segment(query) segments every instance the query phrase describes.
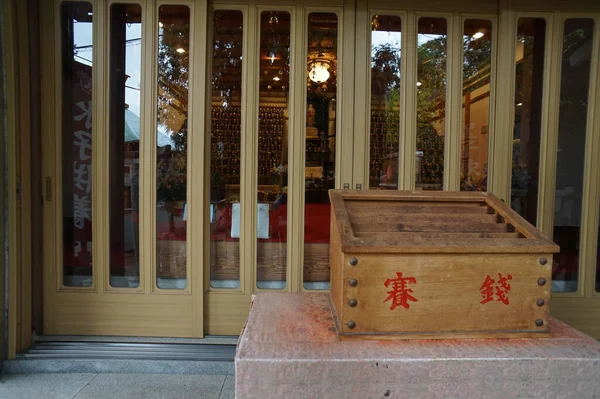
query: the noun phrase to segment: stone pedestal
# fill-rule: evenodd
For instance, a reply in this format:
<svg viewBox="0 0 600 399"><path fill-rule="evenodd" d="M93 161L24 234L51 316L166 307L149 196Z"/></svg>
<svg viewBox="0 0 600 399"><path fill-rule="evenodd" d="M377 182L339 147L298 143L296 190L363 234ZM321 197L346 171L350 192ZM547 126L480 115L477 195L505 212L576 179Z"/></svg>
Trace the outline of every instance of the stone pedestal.
<svg viewBox="0 0 600 399"><path fill-rule="evenodd" d="M387 398L600 398L600 343L563 323L555 320L550 323L551 337L541 339L463 339L368 341L339 341L336 335L327 294L315 293L292 294L284 293L266 293L255 296L247 325L239 339L235 362L236 386L236 399L269 398L352 398L356 399Z"/></svg>

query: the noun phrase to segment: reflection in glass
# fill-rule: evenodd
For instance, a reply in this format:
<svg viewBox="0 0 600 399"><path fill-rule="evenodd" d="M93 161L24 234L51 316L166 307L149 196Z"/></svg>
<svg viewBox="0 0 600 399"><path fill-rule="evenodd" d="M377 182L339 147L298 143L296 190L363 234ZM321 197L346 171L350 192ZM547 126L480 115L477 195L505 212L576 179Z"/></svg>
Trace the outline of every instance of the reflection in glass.
<svg viewBox="0 0 600 399"><path fill-rule="evenodd" d="M92 73L93 69L92 6L86 2L62 2L60 8L62 83L62 131L61 146L62 166L63 268L63 282L64 286L87 287L92 285L92 107Z"/></svg>
<svg viewBox="0 0 600 399"><path fill-rule="evenodd" d="M337 64L338 27L338 16L333 13L310 13L308 17L308 56L307 60L308 70L316 72L307 75L307 87L305 161L304 259L303 277L305 289L329 289L329 257L330 207L328 190L335 187L336 134ZM314 79L319 76L327 76L327 80Z"/></svg>
<svg viewBox="0 0 600 399"><path fill-rule="evenodd" d="M580 238L582 213L583 182L586 136L586 129L592 48L593 20L585 18L579 19L566 19L564 27L561 79L557 162L554 223L554 240L560 247L560 253L554 255L552 287L554 291L576 291L578 286Z"/></svg>
<svg viewBox="0 0 600 399"><path fill-rule="evenodd" d="M187 185L188 99L190 44L190 11L187 6L171 5L159 6L158 61L157 124L156 136L157 156L156 184L157 188L157 212L156 216L157 234L157 287L164 289L184 289L187 285L187 257L186 253L187 235L186 227Z"/></svg>
<svg viewBox="0 0 600 399"><path fill-rule="evenodd" d="M212 91L210 177L210 286L217 288L238 288L240 284L240 238L242 217L240 203L241 133L241 110L240 106L242 86L242 62L243 16L242 11L228 10L215 10L213 14L212 39Z"/></svg>
<svg viewBox="0 0 600 399"><path fill-rule="evenodd" d="M370 136L369 189L398 189L399 136L400 132L399 121L399 106L401 73L401 20L399 16L376 15L372 16L371 48L371 101Z"/></svg>
<svg viewBox="0 0 600 399"><path fill-rule="evenodd" d="M445 121L446 89L447 26L445 18L419 18L418 26L417 47L417 119L416 188L427 190L442 190L443 184L444 161Z"/></svg>
<svg viewBox="0 0 600 399"><path fill-rule="evenodd" d="M515 115L513 141L511 197L511 207L533 225L537 225L537 213L539 170L539 155L541 131L544 68L546 25L546 21L541 18L522 18L518 20L516 51Z"/></svg>
<svg viewBox="0 0 600 399"><path fill-rule="evenodd" d="M488 140L488 129L490 121L490 91L492 47L492 23L488 20L473 20L469 19L464 21L463 42L463 80L462 99L463 103L462 132L461 177L461 191L487 191Z"/></svg>
<svg viewBox="0 0 600 399"><path fill-rule="evenodd" d="M114 287L139 287L139 154L140 132L141 66L141 6L136 4L112 4L111 8L110 31L110 95L109 104L110 110L109 149L110 253L110 284Z"/></svg>
<svg viewBox="0 0 600 399"><path fill-rule="evenodd" d="M289 95L290 35L290 16L289 12L265 11L261 13L260 84L260 94L258 142L257 233L257 287L263 289L281 289L286 287L287 241L287 216L288 148L287 106ZM277 99L277 102L265 103L269 99Z"/></svg>

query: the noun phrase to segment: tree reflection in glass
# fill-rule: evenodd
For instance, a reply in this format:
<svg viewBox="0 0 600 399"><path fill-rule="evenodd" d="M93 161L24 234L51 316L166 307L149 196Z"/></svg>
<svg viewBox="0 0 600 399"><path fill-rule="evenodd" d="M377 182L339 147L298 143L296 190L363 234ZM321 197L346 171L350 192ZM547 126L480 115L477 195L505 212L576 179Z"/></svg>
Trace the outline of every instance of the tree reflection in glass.
<svg viewBox="0 0 600 399"><path fill-rule="evenodd" d="M110 54L109 69L109 169L110 265L110 286L115 287L134 288L139 286L140 269L139 264L139 165L141 126L141 88L142 8L139 4L119 4L111 4L110 10L111 14L109 36Z"/></svg>
<svg viewBox="0 0 600 399"><path fill-rule="evenodd" d="M157 202L156 224L157 228L157 287L165 289L182 289L187 286L186 213L187 201L187 157L189 64L190 38L189 34L190 22L190 11L187 6L171 5L159 6L158 65L157 122L157 168L156 172Z"/></svg>
<svg viewBox="0 0 600 399"><path fill-rule="evenodd" d="M401 53L401 20L399 16L381 15L374 15L372 19L371 46L371 99L370 132L369 185L370 189L398 189L398 168L400 124L399 117L400 113Z"/></svg>
<svg viewBox="0 0 600 399"><path fill-rule="evenodd" d="M475 20L469 19L464 22L463 33L463 42L462 125L462 142L460 187L464 191L487 191L488 140L488 132L490 112L490 90L492 58L492 23L488 20Z"/></svg>
<svg viewBox="0 0 600 399"><path fill-rule="evenodd" d="M446 86L447 30L447 21L443 18L431 18L425 17L419 19L418 25L417 48L417 119L416 158L416 187L420 189L433 190L441 190L443 185L444 161Z"/></svg>

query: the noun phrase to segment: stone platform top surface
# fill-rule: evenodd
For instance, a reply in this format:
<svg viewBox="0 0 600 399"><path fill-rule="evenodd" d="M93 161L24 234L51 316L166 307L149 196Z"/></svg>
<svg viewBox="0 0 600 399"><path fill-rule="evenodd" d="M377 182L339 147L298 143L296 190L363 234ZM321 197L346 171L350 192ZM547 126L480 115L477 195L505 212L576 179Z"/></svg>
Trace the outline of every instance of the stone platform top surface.
<svg viewBox="0 0 600 399"><path fill-rule="evenodd" d="M548 338L492 339L441 339L369 341L361 340L351 340L341 341L337 338L327 293L261 293L253 297L253 304L247 324L239 339L236 360L293 360L297 361L324 360L337 361L360 360L430 361L441 360L492 360L496 361L517 359L530 360L596 360L600 359L600 343L594 339L557 320L550 320L549 325L551 334Z"/></svg>

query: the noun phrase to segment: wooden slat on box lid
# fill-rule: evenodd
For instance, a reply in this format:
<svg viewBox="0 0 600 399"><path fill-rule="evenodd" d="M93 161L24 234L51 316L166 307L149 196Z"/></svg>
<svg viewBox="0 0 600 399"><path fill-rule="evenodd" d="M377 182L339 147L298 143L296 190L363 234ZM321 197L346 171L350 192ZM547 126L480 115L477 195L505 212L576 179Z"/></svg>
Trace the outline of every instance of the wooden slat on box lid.
<svg viewBox="0 0 600 399"><path fill-rule="evenodd" d="M490 193L476 192L373 191L330 190L332 209L335 213L341 237L342 251L373 253L377 252L400 253L554 253L559 251L559 247L513 210Z"/></svg>

